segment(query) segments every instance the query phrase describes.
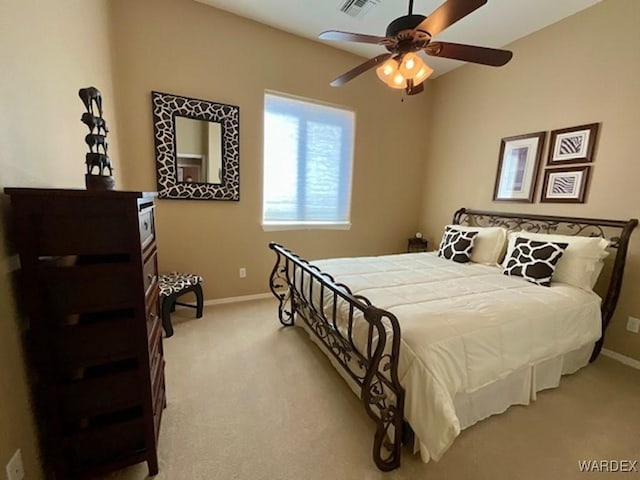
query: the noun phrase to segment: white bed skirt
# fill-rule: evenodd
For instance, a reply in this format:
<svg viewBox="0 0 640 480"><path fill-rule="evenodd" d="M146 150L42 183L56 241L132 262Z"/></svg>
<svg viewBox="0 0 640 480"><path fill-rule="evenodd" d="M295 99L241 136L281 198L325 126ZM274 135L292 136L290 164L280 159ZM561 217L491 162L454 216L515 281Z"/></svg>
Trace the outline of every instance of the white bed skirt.
<svg viewBox="0 0 640 480"><path fill-rule="evenodd" d="M571 374L588 364L594 345L590 343L576 350L540 362L514 372L502 379L493 382L471 393L459 393L454 397L453 402L461 431L492 415L503 413L512 405L529 405L531 401L536 399L538 391L558 387L562 375ZM312 340L325 354L339 373L360 399L360 388L344 370L335 358L309 328L303 320L298 317L295 325L303 328ZM415 435L414 453L420 452L422 461L427 463L432 457L427 449Z"/></svg>
<svg viewBox="0 0 640 480"><path fill-rule="evenodd" d="M460 423L460 428L464 429L492 415L502 413L511 405L528 405L531 400L535 400L538 392L546 389L555 388L559 386L561 376L573 373L587 365L594 345L590 344L579 349L539 363L512 373L503 379L494 382L472 393L458 393L454 398L455 411Z"/></svg>

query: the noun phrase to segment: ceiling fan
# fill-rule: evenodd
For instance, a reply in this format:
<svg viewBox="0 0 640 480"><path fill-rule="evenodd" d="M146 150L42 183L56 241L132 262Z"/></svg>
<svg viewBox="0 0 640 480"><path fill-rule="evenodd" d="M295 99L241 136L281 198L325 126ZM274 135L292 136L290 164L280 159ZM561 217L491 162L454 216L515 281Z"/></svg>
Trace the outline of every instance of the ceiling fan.
<svg viewBox="0 0 640 480"><path fill-rule="evenodd" d="M368 60L333 80L330 85L336 87L340 86L374 67L378 66L376 72L379 78L392 88L405 89L407 94L411 95L419 93L425 88L422 83L434 71L415 53L422 51L431 56L441 57L497 67L507 64L513 56L511 51L446 42L431 42L434 36L487 3L487 0L448 0L427 17L413 14L413 0L409 0L409 8L408 15L402 16L392 21L388 26L384 37L333 30L325 31L319 34L319 38L325 40L348 41L382 45L389 51Z"/></svg>

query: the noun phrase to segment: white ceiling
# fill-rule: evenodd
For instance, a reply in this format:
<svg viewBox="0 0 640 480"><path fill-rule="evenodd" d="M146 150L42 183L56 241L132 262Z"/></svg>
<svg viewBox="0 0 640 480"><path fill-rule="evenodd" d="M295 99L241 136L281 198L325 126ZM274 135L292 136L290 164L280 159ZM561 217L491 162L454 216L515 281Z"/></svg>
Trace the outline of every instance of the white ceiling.
<svg viewBox="0 0 640 480"><path fill-rule="evenodd" d="M338 10L346 0L195 0L203 3L306 38L317 40L317 35L324 30L338 30L384 36L387 25L393 20L408 13L408 0L380 0L361 18L354 18ZM602 0L488 0L488 3L434 37L435 40L501 48L517 39L525 36L597 3ZM368 58L387 52L382 46L363 44L351 42L322 42ZM435 70L433 78L464 64L459 61L425 56L430 66ZM413 14L428 15L445 0L414 0Z"/></svg>

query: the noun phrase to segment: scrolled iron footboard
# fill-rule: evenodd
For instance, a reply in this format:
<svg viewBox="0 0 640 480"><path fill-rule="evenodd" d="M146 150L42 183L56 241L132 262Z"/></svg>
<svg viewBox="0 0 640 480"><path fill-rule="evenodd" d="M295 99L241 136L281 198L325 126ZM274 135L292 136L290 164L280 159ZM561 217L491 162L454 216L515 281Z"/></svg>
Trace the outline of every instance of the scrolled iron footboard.
<svg viewBox="0 0 640 480"><path fill-rule="evenodd" d="M400 344L400 328L397 318L390 312L374 307L366 297L354 295L346 285L335 282L332 277L285 248L271 242L269 246L278 256L270 278L270 289L279 301L279 320L285 326L293 326L296 317L301 318L342 368L360 389L360 397L367 413L377 424L373 445L373 459L379 469L385 472L400 467L404 413L404 390L398 379L398 367ZM359 330L364 327L368 330L366 339L354 335L354 327Z"/></svg>

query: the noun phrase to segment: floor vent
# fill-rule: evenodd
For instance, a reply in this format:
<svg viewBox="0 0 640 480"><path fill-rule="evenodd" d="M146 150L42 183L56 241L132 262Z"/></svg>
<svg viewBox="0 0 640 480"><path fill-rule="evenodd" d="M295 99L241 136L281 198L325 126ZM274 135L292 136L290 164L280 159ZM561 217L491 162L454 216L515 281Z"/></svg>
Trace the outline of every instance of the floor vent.
<svg viewBox="0 0 640 480"><path fill-rule="evenodd" d="M340 10L350 16L356 18L362 18L374 5L378 5L383 0L347 0L341 5Z"/></svg>

